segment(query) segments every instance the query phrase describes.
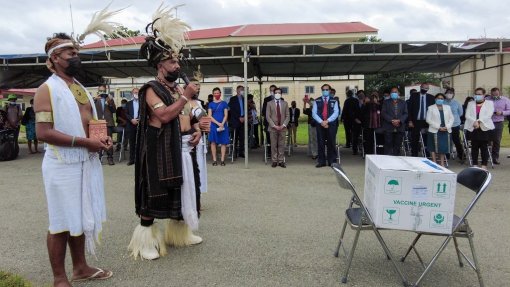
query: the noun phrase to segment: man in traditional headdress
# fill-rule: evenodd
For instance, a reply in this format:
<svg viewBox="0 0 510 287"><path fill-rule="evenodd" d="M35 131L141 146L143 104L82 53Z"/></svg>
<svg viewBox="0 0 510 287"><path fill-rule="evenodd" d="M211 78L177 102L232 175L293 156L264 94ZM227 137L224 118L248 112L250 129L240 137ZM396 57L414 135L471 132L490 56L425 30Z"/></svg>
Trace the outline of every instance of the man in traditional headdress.
<svg viewBox="0 0 510 287"><path fill-rule="evenodd" d="M135 198L136 212L140 217L140 224L136 227L128 248L133 257L152 260L166 255L166 244L178 247L201 243L203 239L191 233L198 228L199 185L198 166L190 151L199 143L201 136L198 121L192 121L192 107L189 102L197 92L197 86L191 82L184 90L176 82L180 75L179 54L184 43L184 34L189 28L186 24L173 17L170 9L160 6L154 16L154 21L147 26L148 34L141 48L141 55L147 59L149 65L157 70L156 80L150 81L141 88L139 93L140 105L136 145L135 168ZM154 224L154 218L167 219L164 236Z"/></svg>
<svg viewBox="0 0 510 287"><path fill-rule="evenodd" d="M39 87L35 95L34 108L36 119L36 132L38 139L45 142L47 146L42 165L42 170L49 215L49 231L47 237L47 246L54 277L54 286L71 286L65 271L65 263L66 245L69 244L73 263L72 281L80 281L90 279L107 279L113 275L111 271L91 267L86 263L85 248L94 255L94 243L98 240L106 214L104 200L103 174L97 152L111 147L111 138L107 137L96 139L87 137L89 120L98 119L92 97L75 78L81 67L77 44L66 34L60 33L49 39L44 47L47 54L47 68L54 73L46 82Z"/></svg>

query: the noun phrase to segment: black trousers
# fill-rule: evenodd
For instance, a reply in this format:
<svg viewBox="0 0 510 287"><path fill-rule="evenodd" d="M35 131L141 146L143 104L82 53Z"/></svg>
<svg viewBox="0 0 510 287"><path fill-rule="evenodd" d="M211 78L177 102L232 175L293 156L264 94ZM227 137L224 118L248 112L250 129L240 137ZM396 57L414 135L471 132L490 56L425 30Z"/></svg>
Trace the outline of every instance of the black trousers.
<svg viewBox="0 0 510 287"><path fill-rule="evenodd" d="M234 128L232 128L232 131L236 130L235 131L234 145L235 145L236 156L244 156L244 148L245 150L244 143L244 122L240 127Z"/></svg>
<svg viewBox="0 0 510 287"><path fill-rule="evenodd" d="M345 145L346 147L350 147L352 143L352 121L344 121L344 127L346 139L346 143Z"/></svg>
<svg viewBox="0 0 510 287"><path fill-rule="evenodd" d="M130 157L129 158L129 162L134 162L135 160L135 155L136 147L135 148L136 141L136 126L131 124L132 123L128 123L126 126L127 130L126 129L129 142L129 153Z"/></svg>
<svg viewBox="0 0 510 287"><path fill-rule="evenodd" d="M404 132L399 132L385 131L385 140L384 147L385 155L390 155L399 156L401 148L404 135Z"/></svg>
<svg viewBox="0 0 510 287"><path fill-rule="evenodd" d="M471 153L473 165L478 165L478 160L479 152L481 152L481 165L487 166L489 156L488 149L488 141L484 140L471 140Z"/></svg>
<svg viewBox="0 0 510 287"><path fill-rule="evenodd" d="M495 129L491 131L492 149L492 156L493 160L497 160L499 159L499 155L500 147L503 131L504 126L504 122L494 122L495 128Z"/></svg>
<svg viewBox="0 0 510 287"><path fill-rule="evenodd" d="M414 128L411 129L411 144L412 156L417 157L420 150L420 142L419 144L420 138L420 133L422 129L427 127L426 121L422 120L418 120L414 122ZM424 145L426 146L427 141L426 140L426 132L423 136Z"/></svg>
<svg viewBox="0 0 510 287"><path fill-rule="evenodd" d="M329 165L335 162L337 158L336 141L336 133L337 129L336 125L331 127L331 125L327 128L323 128L320 124L316 128L317 132L318 154L318 164L326 164L326 159ZM327 156L326 153L326 145L327 147Z"/></svg>
<svg viewBox="0 0 510 287"><path fill-rule="evenodd" d="M452 132L451 134L452 140L456 148L457 154L459 159L464 159L464 154L463 145L461 144L460 135L460 126L456 126L458 127L452 127Z"/></svg>
<svg viewBox="0 0 510 287"><path fill-rule="evenodd" d="M357 153L358 149L359 142L359 138L361 133L361 124L357 124L355 121L351 126L351 141L353 153Z"/></svg>

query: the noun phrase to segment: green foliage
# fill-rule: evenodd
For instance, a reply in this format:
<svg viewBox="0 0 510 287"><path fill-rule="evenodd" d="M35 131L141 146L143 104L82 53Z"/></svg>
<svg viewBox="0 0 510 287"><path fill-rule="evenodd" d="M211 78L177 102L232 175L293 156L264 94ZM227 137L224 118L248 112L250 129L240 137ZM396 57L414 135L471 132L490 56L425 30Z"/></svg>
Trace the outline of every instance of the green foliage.
<svg viewBox="0 0 510 287"><path fill-rule="evenodd" d="M364 37L360 38L359 37L358 42L383 42L382 39L381 39L376 36L366 36Z"/></svg>
<svg viewBox="0 0 510 287"><path fill-rule="evenodd" d="M141 35L139 30L131 30L124 26L121 26L120 29L119 35L113 35L110 37L105 35L105 37L107 40L112 39L114 39L122 37L133 37Z"/></svg>
<svg viewBox="0 0 510 287"><path fill-rule="evenodd" d="M408 72L406 73L383 73L372 75L365 75L365 91L371 92L372 91L377 91L381 92L385 90L394 87L398 87L401 94L404 94L405 86L410 85L417 83L421 83L425 82L440 86L440 80L435 77L435 74L429 73L424 73Z"/></svg>
<svg viewBox="0 0 510 287"><path fill-rule="evenodd" d="M14 274L9 273L2 271L0 271L0 287L31 287L32 285L31 283L19 276Z"/></svg>

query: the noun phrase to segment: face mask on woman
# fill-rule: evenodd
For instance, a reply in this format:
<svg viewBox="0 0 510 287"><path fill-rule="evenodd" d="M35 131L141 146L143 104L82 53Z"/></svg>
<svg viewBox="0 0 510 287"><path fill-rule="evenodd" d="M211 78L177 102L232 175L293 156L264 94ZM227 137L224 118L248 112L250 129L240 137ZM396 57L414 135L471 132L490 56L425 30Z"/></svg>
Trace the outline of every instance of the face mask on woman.
<svg viewBox="0 0 510 287"><path fill-rule="evenodd" d="M391 99L396 100L399 98L399 97L398 93L394 92L390 94Z"/></svg>
<svg viewBox="0 0 510 287"><path fill-rule="evenodd" d="M443 105L444 101L444 99L436 99L435 101L436 105Z"/></svg>
<svg viewBox="0 0 510 287"><path fill-rule="evenodd" d="M484 96L482 95L475 95L474 98L476 102L482 102L484 100Z"/></svg>
<svg viewBox="0 0 510 287"><path fill-rule="evenodd" d="M453 98L455 96L451 93L446 93L448 94L445 94L446 99L450 99L449 100Z"/></svg>

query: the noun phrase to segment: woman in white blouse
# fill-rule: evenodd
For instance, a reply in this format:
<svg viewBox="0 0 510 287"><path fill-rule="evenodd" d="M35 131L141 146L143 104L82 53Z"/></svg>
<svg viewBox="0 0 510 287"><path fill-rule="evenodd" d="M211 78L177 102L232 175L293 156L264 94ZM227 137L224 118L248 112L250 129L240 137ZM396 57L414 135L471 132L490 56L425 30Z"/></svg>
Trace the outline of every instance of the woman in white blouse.
<svg viewBox="0 0 510 287"><path fill-rule="evenodd" d="M450 135L452 131L451 129L453 125L454 119L450 106L444 104L445 95L439 92L435 97L435 104L428 107L426 118L426 122L429 124L427 139L427 146L431 154L433 162L436 162L437 154L439 157L440 165L445 167L445 155L450 153L451 143L451 139Z"/></svg>
<svg viewBox="0 0 510 287"><path fill-rule="evenodd" d="M464 129L470 132L468 135L471 141L471 153L473 164L474 166L478 166L478 159L479 151L481 154L481 167L486 170L489 156L487 147L489 141L490 131L494 129L494 124L492 120L492 116L494 112L494 106L492 101L485 101L485 89L481 88L477 88L475 91L474 101L469 102L466 108L465 115L466 121L465 119Z"/></svg>

